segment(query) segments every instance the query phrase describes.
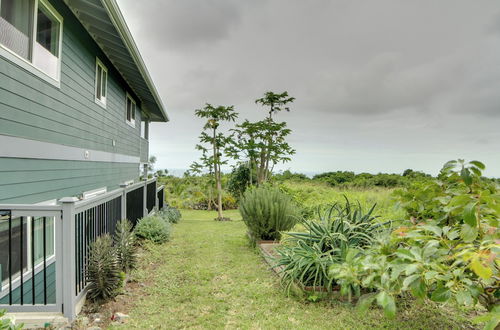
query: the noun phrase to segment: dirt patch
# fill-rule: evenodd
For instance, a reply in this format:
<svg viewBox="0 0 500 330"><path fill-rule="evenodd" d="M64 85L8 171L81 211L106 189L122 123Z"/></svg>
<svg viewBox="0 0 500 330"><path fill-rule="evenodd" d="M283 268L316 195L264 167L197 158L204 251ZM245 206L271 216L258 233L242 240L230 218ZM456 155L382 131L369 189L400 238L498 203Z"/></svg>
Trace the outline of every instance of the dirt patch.
<svg viewBox="0 0 500 330"><path fill-rule="evenodd" d="M119 295L113 299L103 304L96 304L89 301L86 302L79 316L85 316L89 318L90 324L103 328L106 328L115 321L113 316L117 313L129 314L130 311L134 309L135 303L139 298L149 295L145 292L145 288L152 285L153 281L147 278L141 279L140 282L133 278L134 274L132 271L132 276L128 279L126 284ZM149 270L147 274L154 274L153 270L159 266L156 263L140 264L138 267ZM141 260L141 255L148 252L139 247L138 255L138 259ZM95 322L96 317L100 318L100 322Z"/></svg>

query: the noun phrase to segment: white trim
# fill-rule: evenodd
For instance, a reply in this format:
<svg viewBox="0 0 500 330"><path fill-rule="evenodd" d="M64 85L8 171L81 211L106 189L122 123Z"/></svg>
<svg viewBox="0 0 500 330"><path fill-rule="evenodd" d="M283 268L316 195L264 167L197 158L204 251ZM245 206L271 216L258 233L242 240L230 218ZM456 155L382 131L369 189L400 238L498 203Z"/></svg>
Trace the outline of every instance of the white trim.
<svg viewBox="0 0 500 330"><path fill-rule="evenodd" d="M95 76L95 102L104 108L106 108L107 99L108 91L107 85L108 77L108 71L106 66L100 61L98 57L96 57ZM102 93L102 85L103 83L101 75L101 98L100 100L97 96L97 88L98 90L97 81L98 67L101 67L101 70L106 73L106 80L104 83L105 95L103 98Z"/></svg>
<svg viewBox="0 0 500 330"><path fill-rule="evenodd" d="M136 102L132 96L127 92L126 91L125 108L125 120L128 125L134 128L136 128L136 109L137 107ZM129 122L128 117L128 111L127 107L129 98L134 106L133 108L133 112L131 112L131 117L133 116Z"/></svg>
<svg viewBox="0 0 500 330"><path fill-rule="evenodd" d="M57 65L57 76L56 81L60 81L61 77L61 68L62 48L63 42L62 44L63 30L63 18L54 8L47 0L38 0L36 4L35 11L34 30L33 39L33 43L37 43L36 38L37 14L39 3L41 3L45 8L53 17L53 18L57 20L59 24L58 45L58 52L57 56L58 60Z"/></svg>
<svg viewBox="0 0 500 330"><path fill-rule="evenodd" d="M140 163L140 157L102 151L81 148L52 143L33 140L5 135L0 135L0 157L17 158L27 158L55 160L64 160L85 161L123 163Z"/></svg>
<svg viewBox="0 0 500 330"><path fill-rule="evenodd" d="M83 199L90 199L103 194L107 193L107 187L103 187L99 188L83 192Z"/></svg>

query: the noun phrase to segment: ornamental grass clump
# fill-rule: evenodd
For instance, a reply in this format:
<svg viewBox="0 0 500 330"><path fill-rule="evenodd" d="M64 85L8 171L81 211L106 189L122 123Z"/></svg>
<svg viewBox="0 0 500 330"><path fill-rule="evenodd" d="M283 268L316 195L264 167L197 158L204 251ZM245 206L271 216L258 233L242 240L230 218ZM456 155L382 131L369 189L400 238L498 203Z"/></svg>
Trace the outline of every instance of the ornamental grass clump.
<svg viewBox="0 0 500 330"><path fill-rule="evenodd" d="M87 297L89 299L96 302L105 301L110 299L116 296L120 287L122 282L120 272L120 268L116 252L112 244L113 242L111 237L107 234L97 238L90 246L89 255L87 263L86 278L89 283Z"/></svg>
<svg viewBox="0 0 500 330"><path fill-rule="evenodd" d="M239 210L247 227L253 244L258 240L279 240L281 237L281 232L289 230L296 224L299 218L299 211L296 205L292 201L291 197L281 191L277 188L261 187L245 192L239 206Z"/></svg>
<svg viewBox="0 0 500 330"><path fill-rule="evenodd" d="M169 240L171 232L171 226L170 222L166 220L162 217L158 215L153 215L140 219L135 229L135 234L141 239L150 241L154 243L159 244L163 243Z"/></svg>

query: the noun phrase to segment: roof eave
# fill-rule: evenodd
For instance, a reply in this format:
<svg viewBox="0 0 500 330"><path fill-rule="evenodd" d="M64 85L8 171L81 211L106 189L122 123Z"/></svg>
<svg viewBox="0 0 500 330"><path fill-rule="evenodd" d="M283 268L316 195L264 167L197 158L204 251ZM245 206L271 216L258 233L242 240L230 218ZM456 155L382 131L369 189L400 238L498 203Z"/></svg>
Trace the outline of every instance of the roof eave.
<svg viewBox="0 0 500 330"><path fill-rule="evenodd" d="M116 28L122 39L128 49L147 84L161 112L165 122L169 122L169 118L162 101L158 93L149 73L126 23L119 7L115 0L102 0L103 5L108 12L111 20L113 24Z"/></svg>

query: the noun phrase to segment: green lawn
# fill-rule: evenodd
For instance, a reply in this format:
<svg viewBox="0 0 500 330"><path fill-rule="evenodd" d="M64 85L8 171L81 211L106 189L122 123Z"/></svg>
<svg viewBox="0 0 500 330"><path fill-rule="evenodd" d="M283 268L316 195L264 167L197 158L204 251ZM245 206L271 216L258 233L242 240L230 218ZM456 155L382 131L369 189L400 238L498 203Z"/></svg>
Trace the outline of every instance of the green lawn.
<svg viewBox="0 0 500 330"><path fill-rule="evenodd" d="M437 309L433 306L414 303L400 312L396 320L386 320L380 310L374 309L361 316L351 305L330 301L308 303L285 295L275 274L270 271L259 254L248 245L245 235L245 227L237 211L226 212L235 222L214 222L215 212L197 211L183 211L183 218L179 224L175 225L172 240L164 245L150 246L141 258L140 266L134 277L146 285L130 297L134 302L130 311L130 318L125 327L130 328L224 328L263 329L277 328L324 329L363 329L374 328L397 329L440 329L459 328L464 321L449 310Z"/></svg>

